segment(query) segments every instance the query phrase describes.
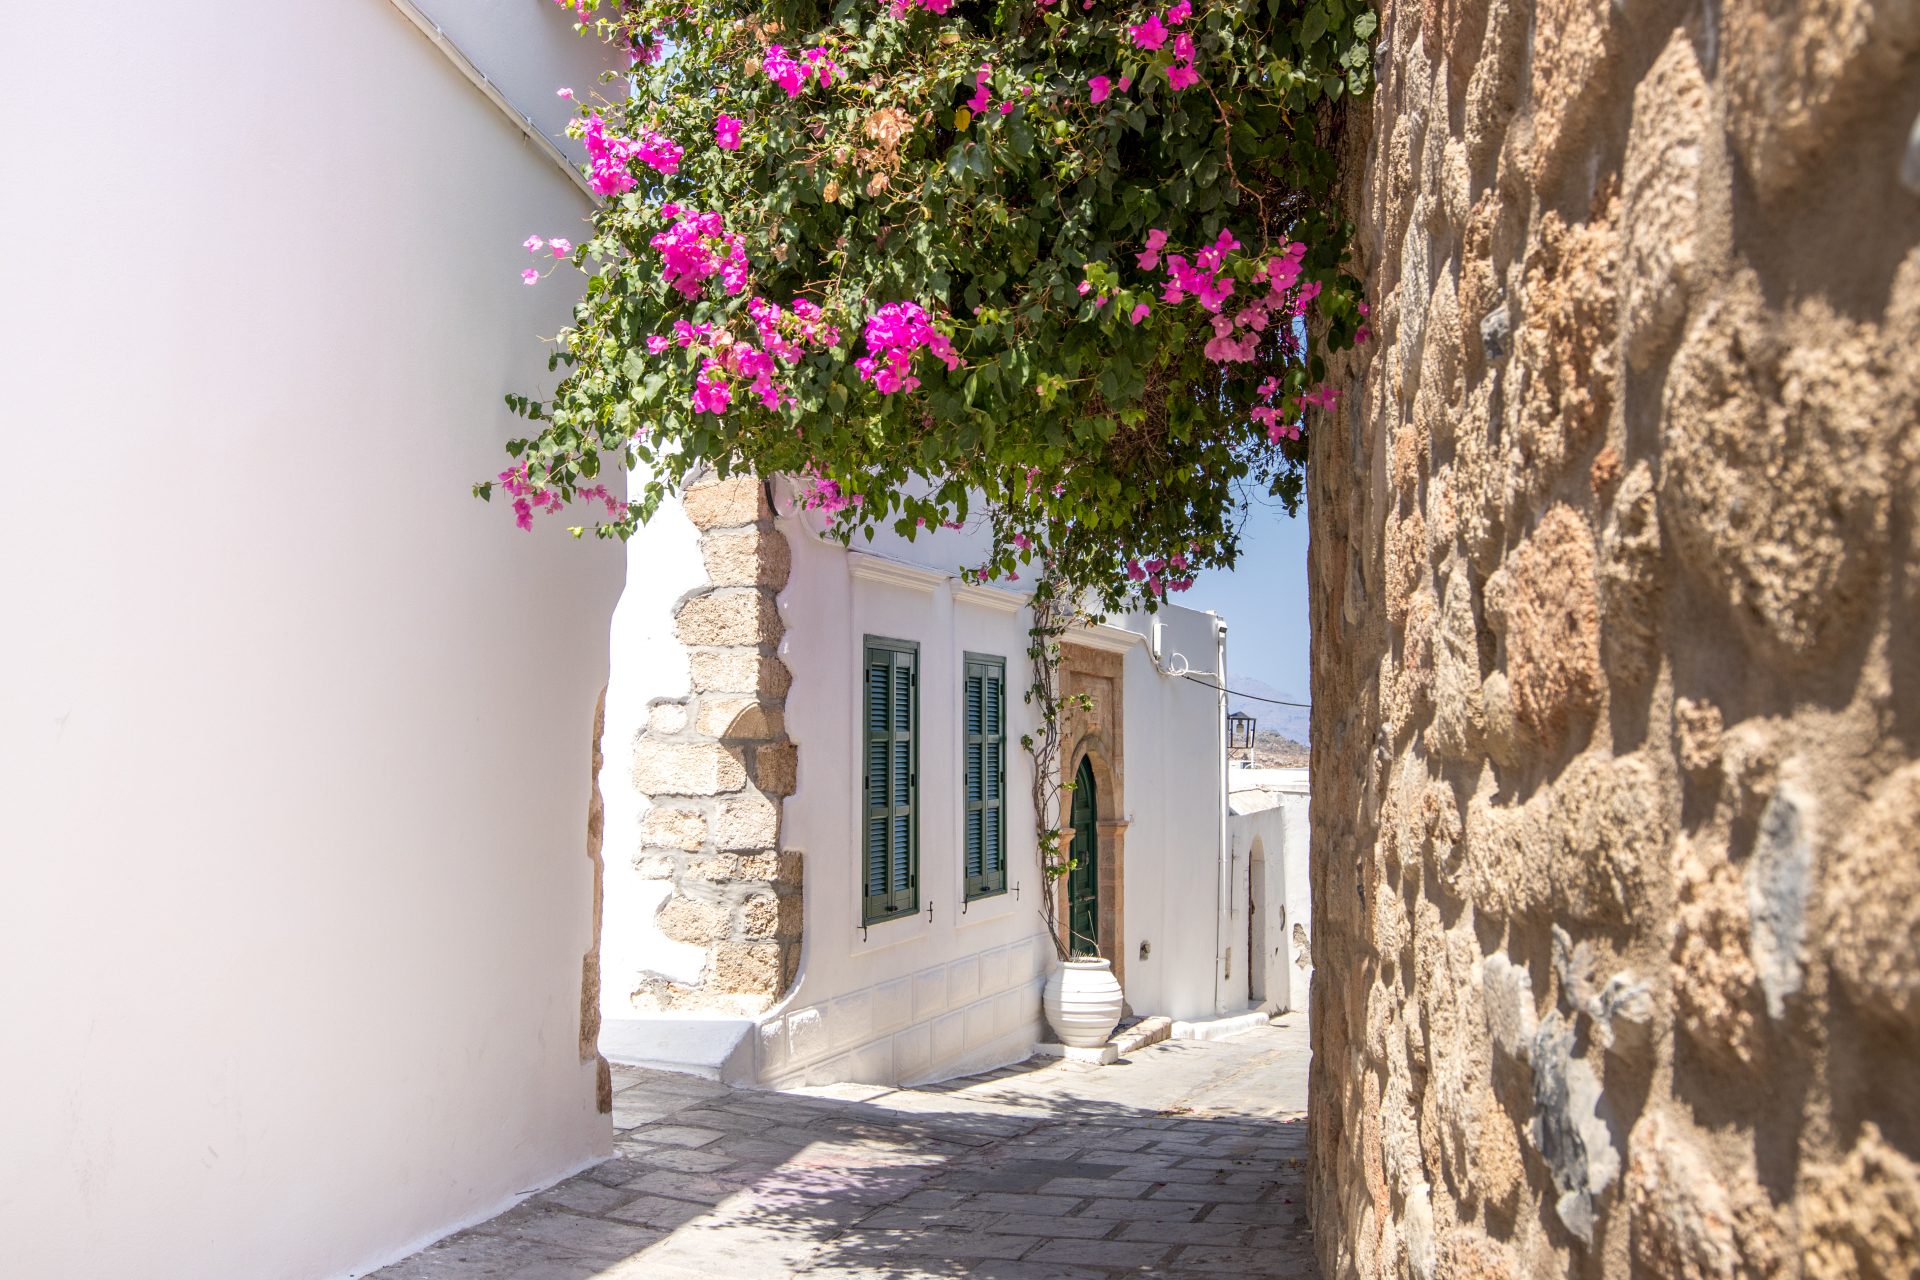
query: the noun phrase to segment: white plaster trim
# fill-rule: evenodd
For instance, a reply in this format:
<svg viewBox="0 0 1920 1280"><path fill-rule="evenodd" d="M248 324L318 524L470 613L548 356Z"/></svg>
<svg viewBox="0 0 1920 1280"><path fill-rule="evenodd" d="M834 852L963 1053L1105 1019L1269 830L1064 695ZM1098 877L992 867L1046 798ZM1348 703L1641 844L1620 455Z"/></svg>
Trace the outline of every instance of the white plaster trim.
<svg viewBox="0 0 1920 1280"><path fill-rule="evenodd" d="M1089 627L1076 627L1061 638L1064 642L1083 645L1101 651L1123 653L1146 643L1146 637L1138 633L1104 623L1099 623Z"/></svg>
<svg viewBox="0 0 1920 1280"><path fill-rule="evenodd" d="M953 576L949 580L953 598L958 602L979 605L1006 613L1015 613L1028 604L1030 595L993 588L968 582Z"/></svg>
<svg viewBox="0 0 1920 1280"><path fill-rule="evenodd" d="M519 110L447 35L441 27L412 0L390 0L394 7L403 15L497 108L550 160L561 168L580 191L597 204L598 199L581 170L534 124L530 116Z"/></svg>
<svg viewBox="0 0 1920 1280"><path fill-rule="evenodd" d="M911 564L868 552L847 551L849 569L854 577L930 593L950 580L946 572Z"/></svg>

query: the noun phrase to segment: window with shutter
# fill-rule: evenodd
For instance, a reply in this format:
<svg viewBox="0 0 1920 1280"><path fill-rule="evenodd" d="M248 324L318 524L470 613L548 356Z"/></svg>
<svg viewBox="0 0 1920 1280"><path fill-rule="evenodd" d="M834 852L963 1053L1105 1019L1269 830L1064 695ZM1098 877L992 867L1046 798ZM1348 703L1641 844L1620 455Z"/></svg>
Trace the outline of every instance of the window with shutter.
<svg viewBox="0 0 1920 1280"><path fill-rule="evenodd" d="M917 909L917 643L867 637L864 645L863 690L865 830L863 840L863 919L867 924L913 916Z"/></svg>
<svg viewBox="0 0 1920 1280"><path fill-rule="evenodd" d="M963 672L964 848L965 895L970 899L1001 893L1006 890L1004 804L1005 709L1004 705L1005 659L968 653Z"/></svg>

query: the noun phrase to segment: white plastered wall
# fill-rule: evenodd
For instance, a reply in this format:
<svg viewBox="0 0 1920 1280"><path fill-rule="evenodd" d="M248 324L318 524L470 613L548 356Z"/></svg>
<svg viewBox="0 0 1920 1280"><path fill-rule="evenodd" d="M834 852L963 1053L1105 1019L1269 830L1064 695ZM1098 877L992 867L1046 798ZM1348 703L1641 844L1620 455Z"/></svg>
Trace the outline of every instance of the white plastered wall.
<svg viewBox="0 0 1920 1280"><path fill-rule="evenodd" d="M563 323L577 276L522 286L526 234L579 234L585 198L386 2L346 0L249 8L179 5L143 21L111 6L6 5L0 23L9 176L0 185L0 233L13 248L0 321L1 430L16 479L0 509L0 798L0 972L0 1271L45 1280L115 1275L286 1280L359 1274L599 1157L611 1136L577 1046L582 957L590 945L589 737L619 556L550 527L528 536L466 489L503 466L504 393L550 386L540 339ZM553 65L521 66L529 84L591 83L591 45L531 42ZM528 2L499 20L564 25L551 4Z"/></svg>
<svg viewBox="0 0 1920 1280"><path fill-rule="evenodd" d="M1040 1037L1039 986L1053 959L1039 910L1040 885L1026 759L1017 742L1037 721L1022 699L1029 617L1013 593L969 591L950 576L979 549L972 536L943 530L910 543L886 535L856 554L816 536L817 520L790 516L780 522L793 548L793 575L779 602L786 631L780 654L795 678L786 704L786 725L799 750L799 788L785 803L783 840L805 854L804 947L799 982L782 1005L761 1021L754 1051L762 1080L916 1082L1025 1058ZM869 634L919 642L920 912L912 918L861 928L859 678L863 639ZM960 848L960 668L967 652L1003 656L1007 664L1007 893L965 903Z"/></svg>
<svg viewBox="0 0 1920 1280"><path fill-rule="evenodd" d="M1146 641L1129 647L1125 660L1125 793L1128 806L1124 873L1126 984L1130 1006L1140 1014L1163 1014L1179 1020L1207 1019L1225 1011L1224 950L1234 944L1221 905L1222 810L1222 727L1213 671L1219 656L1215 615L1168 605L1150 619L1144 614L1117 621L1145 636L1159 621L1159 661ZM1194 680L1166 673L1184 669L1197 673Z"/></svg>

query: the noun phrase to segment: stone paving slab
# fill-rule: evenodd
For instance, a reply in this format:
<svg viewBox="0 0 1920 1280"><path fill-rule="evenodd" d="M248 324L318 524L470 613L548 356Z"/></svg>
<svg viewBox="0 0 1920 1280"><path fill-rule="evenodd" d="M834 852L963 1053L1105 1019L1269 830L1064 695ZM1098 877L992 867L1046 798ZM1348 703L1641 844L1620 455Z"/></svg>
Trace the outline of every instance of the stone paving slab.
<svg viewBox="0 0 1920 1280"><path fill-rule="evenodd" d="M958 1276L992 1280L1110 1280L1115 1276L1258 1277L1311 1280L1318 1276L1305 1211L1305 1080L1308 1050L1304 1018L1292 1017L1226 1040L1161 1042L1105 1068L1041 1058L987 1075L910 1090L848 1085L773 1093L651 1071L615 1069L615 1157L375 1274L374 1280L890 1280Z"/></svg>

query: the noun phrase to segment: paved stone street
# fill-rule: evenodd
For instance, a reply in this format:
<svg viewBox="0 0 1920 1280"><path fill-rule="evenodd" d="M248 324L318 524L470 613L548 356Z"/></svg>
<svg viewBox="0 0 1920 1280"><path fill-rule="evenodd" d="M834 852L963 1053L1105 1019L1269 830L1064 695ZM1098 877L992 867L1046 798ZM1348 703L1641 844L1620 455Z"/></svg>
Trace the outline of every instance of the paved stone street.
<svg viewBox="0 0 1920 1280"><path fill-rule="evenodd" d="M1087 1280L1118 1275L1316 1277L1305 1210L1307 1032L1304 1015L1290 1015L1279 1024L1218 1042L1164 1041L1103 1069L1039 1059L986 1075L913 1090L842 1086L786 1092L732 1090L683 1075L616 1070L616 1157L377 1274L378 1280L746 1280L976 1276L996 1280Z"/></svg>

